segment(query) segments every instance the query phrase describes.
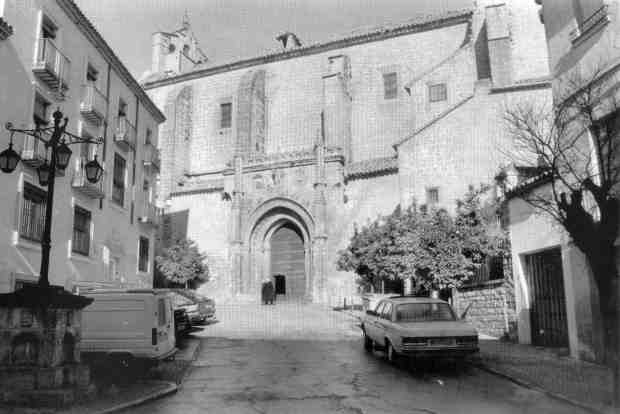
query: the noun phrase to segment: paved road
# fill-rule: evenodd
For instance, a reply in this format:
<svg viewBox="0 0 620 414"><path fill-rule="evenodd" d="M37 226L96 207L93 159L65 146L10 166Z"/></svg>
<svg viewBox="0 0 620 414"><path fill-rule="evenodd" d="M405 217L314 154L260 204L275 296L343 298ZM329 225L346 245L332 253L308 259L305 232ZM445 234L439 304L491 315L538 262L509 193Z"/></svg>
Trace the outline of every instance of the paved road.
<svg viewBox="0 0 620 414"><path fill-rule="evenodd" d="M352 319L342 314L315 307L282 306L269 309L261 307L233 310L218 309L221 322L208 327L199 334L203 339L202 349L177 394L131 410L131 413L155 414L160 413L224 413L228 414L247 413L356 413L551 413L566 414L583 412L573 407L473 368L465 367L456 370L449 364L421 369L409 366L393 367L384 360L381 352L365 353ZM295 330L289 336L283 327L290 327L299 318L305 321L305 330ZM282 319L279 324L265 323L270 317ZM258 318L264 322L252 324L249 320ZM324 325L324 335L317 329Z"/></svg>

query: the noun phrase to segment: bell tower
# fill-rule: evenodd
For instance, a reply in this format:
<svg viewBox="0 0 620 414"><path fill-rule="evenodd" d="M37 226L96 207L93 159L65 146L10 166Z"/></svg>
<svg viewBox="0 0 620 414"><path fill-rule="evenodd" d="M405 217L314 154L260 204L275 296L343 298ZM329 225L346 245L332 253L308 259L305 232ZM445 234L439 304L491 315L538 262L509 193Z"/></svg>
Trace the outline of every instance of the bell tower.
<svg viewBox="0 0 620 414"><path fill-rule="evenodd" d="M152 73L162 73L177 74L190 71L200 64L208 60L206 56L199 46L191 27L187 12L184 17L180 28L172 32L164 32L162 31L154 33L152 37Z"/></svg>

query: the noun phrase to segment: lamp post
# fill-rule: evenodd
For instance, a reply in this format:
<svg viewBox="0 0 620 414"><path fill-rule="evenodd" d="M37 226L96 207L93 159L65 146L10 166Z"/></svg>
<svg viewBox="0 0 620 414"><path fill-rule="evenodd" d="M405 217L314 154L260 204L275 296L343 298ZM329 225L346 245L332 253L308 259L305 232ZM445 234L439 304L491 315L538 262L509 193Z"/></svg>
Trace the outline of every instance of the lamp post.
<svg viewBox="0 0 620 414"><path fill-rule="evenodd" d="M10 133L9 148L0 153L0 170L8 174L15 170L20 160L20 156L13 149L13 137L16 132L32 137L45 145L46 152L50 154L49 164L47 159L37 169L40 186L48 186L44 227L41 243L42 250L39 281L38 286L44 288L49 287L49 264L51 245L51 232L54 192L57 169L63 170L68 166L72 152L68 145L85 143L99 145L104 141L100 138L96 140L83 138L66 132L68 118L64 118L62 113L59 109L53 113L53 126L44 128L37 124L35 129L15 129L11 123L6 123L6 128ZM96 157L85 165L85 169L88 181L95 184L101 177L103 170Z"/></svg>

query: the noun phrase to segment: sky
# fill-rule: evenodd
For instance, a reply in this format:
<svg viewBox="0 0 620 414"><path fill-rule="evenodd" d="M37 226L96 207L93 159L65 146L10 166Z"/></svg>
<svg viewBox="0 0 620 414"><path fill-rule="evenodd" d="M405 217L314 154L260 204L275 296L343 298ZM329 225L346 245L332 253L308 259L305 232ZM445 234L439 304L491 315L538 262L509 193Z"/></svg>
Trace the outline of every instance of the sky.
<svg viewBox="0 0 620 414"><path fill-rule="evenodd" d="M473 0L74 0L135 77L140 78L151 66L151 34L158 31L171 31L181 26L183 15L187 12L194 33L201 47L211 62L224 62L261 55L264 51L279 47L274 37L285 31L293 31L306 44L327 40L361 27L370 27L388 23L399 23L424 15L471 7Z"/></svg>

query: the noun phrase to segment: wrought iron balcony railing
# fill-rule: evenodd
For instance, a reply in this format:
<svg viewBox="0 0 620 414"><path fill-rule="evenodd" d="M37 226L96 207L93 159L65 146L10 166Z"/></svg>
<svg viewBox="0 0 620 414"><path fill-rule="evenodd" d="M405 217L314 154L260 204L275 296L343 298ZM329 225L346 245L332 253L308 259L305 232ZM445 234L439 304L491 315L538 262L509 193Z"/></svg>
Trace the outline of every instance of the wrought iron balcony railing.
<svg viewBox="0 0 620 414"><path fill-rule="evenodd" d="M158 149L151 143L147 143L144 148L145 152L143 162L144 167L152 173L160 171L160 153Z"/></svg>
<svg viewBox="0 0 620 414"><path fill-rule="evenodd" d="M43 81L48 84L51 88L56 89L61 93L69 89L70 61L59 49L50 38L40 38L37 57L32 71Z"/></svg>
<svg viewBox="0 0 620 414"><path fill-rule="evenodd" d="M96 85L89 84L83 85L82 92L82 98L80 108L81 113L84 118L95 125L100 125L105 117L107 105L107 100L104 94L96 88Z"/></svg>
<svg viewBox="0 0 620 414"><path fill-rule="evenodd" d="M140 209L138 212L139 221L144 224L156 227L160 224L160 221L163 213L163 209L156 206L152 203L148 201L144 201L140 207Z"/></svg>
<svg viewBox="0 0 620 414"><path fill-rule="evenodd" d="M26 135L24 138L24 144L20 155L22 163L33 168L37 168L45 162L47 155L47 149L42 141L38 140L31 136ZM65 176L64 170L63 170L56 168L56 176Z"/></svg>
<svg viewBox="0 0 620 414"><path fill-rule="evenodd" d="M136 139L136 131L135 127L131 124L125 116L117 117L116 124L117 127L115 135L115 141L120 146L127 150L130 149L132 150L135 149Z"/></svg>

